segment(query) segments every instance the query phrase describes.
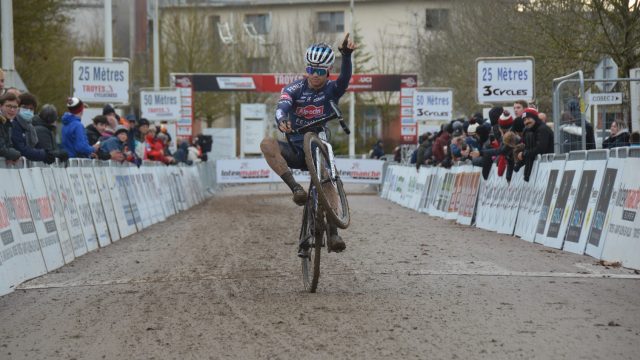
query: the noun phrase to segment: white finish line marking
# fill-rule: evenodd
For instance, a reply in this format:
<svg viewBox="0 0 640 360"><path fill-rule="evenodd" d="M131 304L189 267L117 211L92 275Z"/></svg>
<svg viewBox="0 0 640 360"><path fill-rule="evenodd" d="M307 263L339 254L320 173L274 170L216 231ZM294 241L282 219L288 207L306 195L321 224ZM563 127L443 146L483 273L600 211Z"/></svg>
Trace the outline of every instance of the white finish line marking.
<svg viewBox="0 0 640 360"><path fill-rule="evenodd" d="M327 272L326 276L369 275L395 275L418 276L471 276L496 277L552 278L610 279L623 280L640 280L640 274L583 273L559 272L529 272L507 271L449 271L427 270L411 270L407 271L369 271ZM137 279L129 278L95 281L75 281L53 282L40 284L36 283L32 284L27 283L17 286L16 290L26 290L83 287L139 284L177 282L186 282L259 279L264 278L295 278L300 274L284 273L277 274L254 276L230 276L207 274L191 277L171 277L143 278Z"/></svg>

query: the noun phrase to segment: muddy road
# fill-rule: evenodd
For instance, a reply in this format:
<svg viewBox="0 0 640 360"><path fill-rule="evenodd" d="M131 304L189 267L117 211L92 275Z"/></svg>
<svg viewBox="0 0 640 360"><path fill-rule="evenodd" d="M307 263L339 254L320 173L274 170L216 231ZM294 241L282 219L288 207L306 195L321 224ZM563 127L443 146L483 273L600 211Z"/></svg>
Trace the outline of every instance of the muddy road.
<svg viewBox="0 0 640 360"><path fill-rule="evenodd" d="M229 188L199 206L98 251L86 255L55 272L23 284L19 290L0 299L0 359L390 359L637 359L640 352L640 276L627 269L605 268L589 257L574 255L421 214L397 206L359 188L351 190L352 226L342 233L348 248L343 254L323 254L320 283L316 295L303 292L296 242L301 213L283 189L254 186Z"/></svg>

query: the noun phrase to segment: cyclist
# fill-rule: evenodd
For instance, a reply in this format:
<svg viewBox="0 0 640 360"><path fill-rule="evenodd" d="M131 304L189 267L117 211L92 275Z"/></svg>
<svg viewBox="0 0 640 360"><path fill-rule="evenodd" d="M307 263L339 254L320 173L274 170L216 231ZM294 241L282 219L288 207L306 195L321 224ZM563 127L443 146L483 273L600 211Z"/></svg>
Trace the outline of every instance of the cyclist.
<svg viewBox="0 0 640 360"><path fill-rule="evenodd" d="M333 112L330 101L337 103L340 98L346 92L352 73L351 53L358 47L349 38L347 33L339 50L342 56L341 72L336 81L328 80L336 55L329 45L322 43L312 44L305 53L306 74L304 79L297 80L283 88L276 110L275 118L278 130L286 134L316 119L328 116ZM285 141L279 141L273 138L265 138L261 143L261 149L269 166L278 174L289 187L293 194L293 201L300 206L304 205L307 196L303 187L295 181L289 168L306 170L303 147L304 134L290 134L290 140L293 148ZM346 248L345 243L339 235L335 225L329 223L329 237L327 245L330 251L339 252ZM306 244L301 244L299 256L306 256ZM318 132L323 129L316 129L312 131ZM334 190L333 195L337 196Z"/></svg>

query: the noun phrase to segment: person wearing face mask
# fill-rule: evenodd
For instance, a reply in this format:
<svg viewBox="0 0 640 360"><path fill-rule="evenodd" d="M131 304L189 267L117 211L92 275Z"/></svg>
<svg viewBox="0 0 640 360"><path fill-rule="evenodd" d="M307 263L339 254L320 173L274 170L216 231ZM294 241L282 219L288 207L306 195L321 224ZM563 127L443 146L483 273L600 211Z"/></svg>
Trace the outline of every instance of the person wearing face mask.
<svg viewBox="0 0 640 360"><path fill-rule="evenodd" d="M55 160L55 156L52 152L37 148L38 140L37 132L32 122L34 117L34 113L37 107L37 100L31 93L24 93L19 96L20 106L18 113L12 123L11 139L14 146L24 157L31 161L42 161L51 165Z"/></svg>

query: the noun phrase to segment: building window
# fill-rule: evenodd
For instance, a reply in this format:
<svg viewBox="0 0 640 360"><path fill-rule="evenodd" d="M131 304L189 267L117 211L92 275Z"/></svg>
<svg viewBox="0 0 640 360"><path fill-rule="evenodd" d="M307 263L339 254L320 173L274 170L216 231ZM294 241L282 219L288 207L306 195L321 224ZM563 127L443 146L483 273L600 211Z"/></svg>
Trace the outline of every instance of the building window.
<svg viewBox="0 0 640 360"><path fill-rule="evenodd" d="M426 9L425 28L428 30L438 30L443 29L448 27L449 17L449 9Z"/></svg>
<svg viewBox="0 0 640 360"><path fill-rule="evenodd" d="M318 31L326 33L339 33L344 32L344 12L318 12Z"/></svg>
<svg viewBox="0 0 640 360"><path fill-rule="evenodd" d="M265 35L269 33L271 25L270 22L270 18L269 14L251 14L249 15L245 15L245 24L252 24L255 29L257 35Z"/></svg>

